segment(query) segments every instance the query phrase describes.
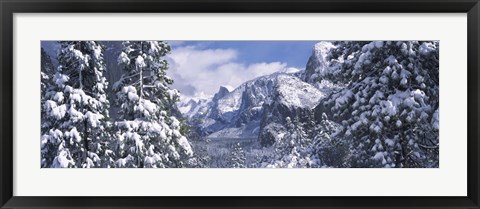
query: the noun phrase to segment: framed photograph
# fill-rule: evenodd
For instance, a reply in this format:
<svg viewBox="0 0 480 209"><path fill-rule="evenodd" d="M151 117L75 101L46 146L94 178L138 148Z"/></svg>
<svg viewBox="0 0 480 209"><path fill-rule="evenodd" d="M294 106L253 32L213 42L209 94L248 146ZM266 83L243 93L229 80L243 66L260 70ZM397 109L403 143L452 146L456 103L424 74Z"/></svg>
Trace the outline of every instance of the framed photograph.
<svg viewBox="0 0 480 209"><path fill-rule="evenodd" d="M2 1L1 66L1 120L3 125L0 141L0 208L281 208L479 208L478 140L479 0L389 1L316 1L266 0L253 2L204 0L166 1L101 0L97 1Z"/></svg>

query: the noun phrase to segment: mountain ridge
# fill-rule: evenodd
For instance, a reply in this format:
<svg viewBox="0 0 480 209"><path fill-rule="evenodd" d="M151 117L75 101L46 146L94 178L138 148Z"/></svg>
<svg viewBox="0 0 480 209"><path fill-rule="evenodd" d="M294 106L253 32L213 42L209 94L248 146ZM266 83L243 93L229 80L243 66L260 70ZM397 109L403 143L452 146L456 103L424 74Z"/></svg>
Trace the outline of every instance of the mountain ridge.
<svg viewBox="0 0 480 209"><path fill-rule="evenodd" d="M288 73L278 72L276 73L259 77L246 82L231 91L224 87L220 87L218 92L214 95L210 101L205 100L191 99L178 104L179 109L181 109L191 126L196 127L201 136L215 138L221 137L230 138L247 138L258 137L266 125L265 123L272 121L283 121L283 119L269 116L274 112L282 117L293 112L297 112L296 108L312 110L324 95L320 90L300 79L301 73L297 72L293 73ZM281 106L280 110L273 110ZM286 111L290 113L279 114ZM272 117L269 120L264 117Z"/></svg>

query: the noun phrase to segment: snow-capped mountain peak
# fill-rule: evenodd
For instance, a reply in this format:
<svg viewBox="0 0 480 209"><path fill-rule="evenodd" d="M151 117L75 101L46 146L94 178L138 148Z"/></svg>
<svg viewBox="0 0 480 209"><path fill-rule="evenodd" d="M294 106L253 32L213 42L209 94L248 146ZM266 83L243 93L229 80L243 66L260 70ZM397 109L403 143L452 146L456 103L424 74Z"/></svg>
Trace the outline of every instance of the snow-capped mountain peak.
<svg viewBox="0 0 480 209"><path fill-rule="evenodd" d="M325 72L329 70L328 66L329 62L329 59L327 59L327 56L330 51L337 47L331 42L326 41L322 41L318 43L317 42L313 48L312 54L308 60L303 80L308 81L306 82L312 83L316 80L319 75L321 76L325 74Z"/></svg>
<svg viewBox="0 0 480 209"><path fill-rule="evenodd" d="M202 132L201 135L206 135L212 137L257 137L261 130L259 129L261 121L265 120L265 106L279 105L292 109L312 109L324 95L321 91L309 84L304 82L293 74L279 73L263 76L246 82L235 89L230 91L227 87L222 86L211 100L202 100L202 102L197 102L181 103L179 107L184 115L196 127Z"/></svg>
<svg viewBox="0 0 480 209"><path fill-rule="evenodd" d="M318 103L320 99L324 97L324 94L319 90L313 86L300 80L299 78L291 76L285 75L279 75L277 78L277 91L279 94L279 100L284 104L288 106L298 107L303 108L314 108Z"/></svg>

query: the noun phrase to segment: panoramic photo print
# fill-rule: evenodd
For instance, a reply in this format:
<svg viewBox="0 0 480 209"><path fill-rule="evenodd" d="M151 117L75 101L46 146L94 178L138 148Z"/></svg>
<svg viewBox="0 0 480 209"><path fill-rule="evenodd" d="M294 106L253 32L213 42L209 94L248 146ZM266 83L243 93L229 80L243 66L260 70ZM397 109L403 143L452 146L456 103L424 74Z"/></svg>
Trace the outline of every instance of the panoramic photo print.
<svg viewBox="0 0 480 209"><path fill-rule="evenodd" d="M40 140L41 168L439 168L439 41L191 41L168 41L41 41L41 127Z"/></svg>

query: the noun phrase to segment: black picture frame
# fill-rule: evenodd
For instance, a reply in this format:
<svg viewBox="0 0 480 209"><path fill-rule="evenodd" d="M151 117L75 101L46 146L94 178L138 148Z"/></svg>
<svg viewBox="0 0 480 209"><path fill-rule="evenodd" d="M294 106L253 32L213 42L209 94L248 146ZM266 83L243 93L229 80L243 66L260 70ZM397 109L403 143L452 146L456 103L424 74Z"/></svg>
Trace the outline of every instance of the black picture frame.
<svg viewBox="0 0 480 209"><path fill-rule="evenodd" d="M480 129L478 125L479 118L480 78L479 73L480 47L479 43L480 5L478 0L338 0L228 0L95 0L75 0L71 1L63 0L0 0L2 28L0 46L2 55L0 57L1 68L0 75L1 82L0 99L0 117L2 126L0 132L0 202L1 208L479 208L479 154L480 148L478 142ZM468 195L464 197L350 197L215 197L208 196L198 197L31 197L13 196L13 152L12 148L13 140L13 111L15 107L13 103L13 29L13 13L119 13L199 13L203 12L224 13L255 13L259 12L274 13L284 12L305 13L456 13L468 13L468 23L468 163Z"/></svg>

